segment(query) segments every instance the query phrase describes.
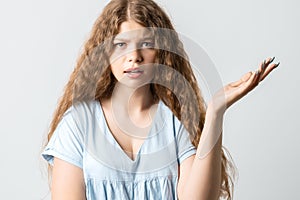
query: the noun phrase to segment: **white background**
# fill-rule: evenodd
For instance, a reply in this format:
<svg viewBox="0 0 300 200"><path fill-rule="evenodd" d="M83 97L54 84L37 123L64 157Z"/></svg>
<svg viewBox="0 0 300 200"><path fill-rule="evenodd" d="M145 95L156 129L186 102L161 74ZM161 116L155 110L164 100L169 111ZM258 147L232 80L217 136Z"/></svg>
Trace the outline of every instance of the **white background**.
<svg viewBox="0 0 300 200"><path fill-rule="evenodd" d="M225 116L224 127L224 144L231 152L239 171L239 177L235 191L235 199L249 200L282 199L300 199L299 188L300 173L299 122L299 83L300 23L299 2L295 0L264 0L240 1L236 0L218 1L174 1L160 0L159 2L170 15L177 30L192 39L204 48L215 64L224 84L236 80L245 72L256 69L259 63L266 57L276 56L275 62L281 61L280 66L254 91L230 108ZM40 149L58 100L80 53L81 48L95 20L100 13L106 1L63 0L65 1L12 0L0 2L0 89L1 93L0 116L0 199L49 199L47 181L44 162L40 162Z"/></svg>

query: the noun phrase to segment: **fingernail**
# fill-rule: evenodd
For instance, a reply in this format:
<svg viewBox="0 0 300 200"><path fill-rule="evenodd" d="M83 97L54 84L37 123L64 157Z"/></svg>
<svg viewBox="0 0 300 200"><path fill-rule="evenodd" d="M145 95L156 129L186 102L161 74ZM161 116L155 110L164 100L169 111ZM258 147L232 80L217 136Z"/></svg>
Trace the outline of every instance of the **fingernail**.
<svg viewBox="0 0 300 200"><path fill-rule="evenodd" d="M266 61L264 59L262 66L263 71L264 70L266 65Z"/></svg>
<svg viewBox="0 0 300 200"><path fill-rule="evenodd" d="M271 63L274 61L275 57L274 57L268 62Z"/></svg>
<svg viewBox="0 0 300 200"><path fill-rule="evenodd" d="M280 62L279 62L273 67L276 68L280 65Z"/></svg>

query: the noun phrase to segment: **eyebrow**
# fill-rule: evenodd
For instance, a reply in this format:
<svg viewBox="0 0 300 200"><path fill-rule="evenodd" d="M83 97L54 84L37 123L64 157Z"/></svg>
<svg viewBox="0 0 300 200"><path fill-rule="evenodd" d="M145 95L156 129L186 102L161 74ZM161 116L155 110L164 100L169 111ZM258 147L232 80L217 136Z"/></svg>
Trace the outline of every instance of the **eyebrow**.
<svg viewBox="0 0 300 200"><path fill-rule="evenodd" d="M116 36L114 39L114 41L117 40L118 41L122 41L127 42L131 40L127 38L124 38ZM154 40L154 37L148 36L147 37L143 37L139 39L140 41L147 40Z"/></svg>

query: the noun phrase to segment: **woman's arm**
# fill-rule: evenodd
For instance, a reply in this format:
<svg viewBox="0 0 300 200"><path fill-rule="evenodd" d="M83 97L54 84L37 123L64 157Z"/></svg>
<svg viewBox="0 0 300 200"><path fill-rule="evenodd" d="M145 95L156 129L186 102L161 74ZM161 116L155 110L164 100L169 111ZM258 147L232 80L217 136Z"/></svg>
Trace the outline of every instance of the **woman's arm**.
<svg viewBox="0 0 300 200"><path fill-rule="evenodd" d="M279 64L270 64L274 59L269 58L268 60L263 62L260 67L255 73L251 72L245 74L242 78L237 81L227 85L214 95L208 105L205 122L197 151L196 156L192 156L185 160L180 166L178 188L178 196L180 200L211 200L218 199L221 185L221 164L222 132L223 116L225 112L229 107L256 87L272 70L276 68Z"/></svg>
<svg viewBox="0 0 300 200"><path fill-rule="evenodd" d="M221 156L222 140L222 136L219 132L222 126L222 117L218 118L208 110L204 127L202 132L202 136L205 135L217 134L220 135L216 143L211 151L203 158L199 159L198 157L204 153L201 150L200 143L196 155L190 157L183 162L180 166L180 177L178 185L178 196L180 200L214 200L219 196L221 180Z"/></svg>
<svg viewBox="0 0 300 200"><path fill-rule="evenodd" d="M85 186L82 169L78 167L60 159L56 158L54 158L54 163L52 175L52 182L51 186L52 200L84 200L86 199L85 194Z"/></svg>

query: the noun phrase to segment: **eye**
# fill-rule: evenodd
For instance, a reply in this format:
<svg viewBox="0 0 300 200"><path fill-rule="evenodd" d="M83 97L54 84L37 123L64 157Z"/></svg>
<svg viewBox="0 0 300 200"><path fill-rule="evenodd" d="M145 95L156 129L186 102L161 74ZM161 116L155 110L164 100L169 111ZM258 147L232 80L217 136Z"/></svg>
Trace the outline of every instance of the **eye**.
<svg viewBox="0 0 300 200"><path fill-rule="evenodd" d="M118 42L120 43L114 43L114 47L122 48L123 47L127 44L123 42Z"/></svg>
<svg viewBox="0 0 300 200"><path fill-rule="evenodd" d="M141 48L153 48L154 47L154 43L152 42L142 42L141 46L143 47Z"/></svg>

